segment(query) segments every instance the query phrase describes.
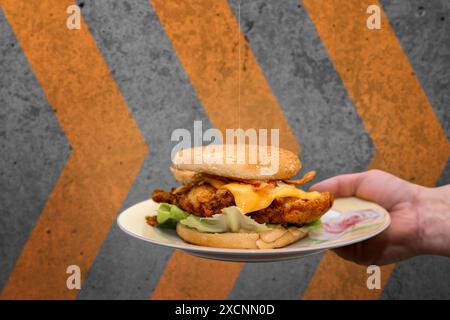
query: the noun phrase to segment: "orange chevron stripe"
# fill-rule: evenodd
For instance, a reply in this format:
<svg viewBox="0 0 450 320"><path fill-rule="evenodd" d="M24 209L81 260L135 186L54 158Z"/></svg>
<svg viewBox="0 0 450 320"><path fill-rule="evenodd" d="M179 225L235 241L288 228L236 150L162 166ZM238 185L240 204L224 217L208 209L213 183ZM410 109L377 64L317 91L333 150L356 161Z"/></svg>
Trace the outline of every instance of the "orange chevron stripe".
<svg viewBox="0 0 450 320"><path fill-rule="evenodd" d="M304 4L324 43L375 145L377 152L370 165L371 168L380 168L391 172L413 182L431 186L435 184L450 154L450 145L404 53L384 13L382 15L382 30L370 30L366 28L367 6L378 3L372 0L349 0L345 1L329 0L305 0ZM333 254L327 253L319 265L309 286L304 295L308 299L344 299L348 298L367 299L378 298L382 290L368 290L366 286L367 273L365 268L344 261ZM386 283L394 266L390 265L382 269L383 286Z"/></svg>
<svg viewBox="0 0 450 320"><path fill-rule="evenodd" d="M274 97L268 84L241 32L237 21L225 0L209 1L204 0L190 1L171 1L153 0L152 3L170 40L200 99L213 125L223 131L227 128L279 128L281 145L298 153L299 147L286 120ZM226 299L242 266L236 263L214 262L188 256L180 252L175 251L152 296L153 299L204 299Z"/></svg>
<svg viewBox="0 0 450 320"><path fill-rule="evenodd" d="M226 299L233 287L235 280L240 273L241 267L241 263L225 262L197 258L180 251L175 251L168 263L162 276L151 298L156 300L163 299L199 299L203 300L212 299Z"/></svg>
<svg viewBox="0 0 450 320"><path fill-rule="evenodd" d="M84 278L92 263L148 151L145 143L87 27L83 22L80 30L68 30L65 25L67 16L66 9L74 1L56 0L29 1L23 0L1 0L1 5L29 61L73 148L73 152L42 212L1 295L2 299L26 298L71 299L76 297L78 290L68 290L66 286L66 267L73 264L80 266Z"/></svg>

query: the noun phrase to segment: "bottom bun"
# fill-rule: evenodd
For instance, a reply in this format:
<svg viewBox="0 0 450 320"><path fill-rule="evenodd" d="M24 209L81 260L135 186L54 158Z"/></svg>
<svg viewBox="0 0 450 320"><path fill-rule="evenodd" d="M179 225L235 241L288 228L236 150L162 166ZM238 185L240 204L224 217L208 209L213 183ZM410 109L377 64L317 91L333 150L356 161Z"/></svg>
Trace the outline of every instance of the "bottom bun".
<svg viewBox="0 0 450 320"><path fill-rule="evenodd" d="M271 249L284 247L301 239L307 236L308 232L301 228L291 227L287 228L281 227L259 233L253 232L245 232L233 233L229 232L225 233L204 233L188 227L178 222L176 229L178 235L185 241L197 245L220 248L239 249Z"/></svg>

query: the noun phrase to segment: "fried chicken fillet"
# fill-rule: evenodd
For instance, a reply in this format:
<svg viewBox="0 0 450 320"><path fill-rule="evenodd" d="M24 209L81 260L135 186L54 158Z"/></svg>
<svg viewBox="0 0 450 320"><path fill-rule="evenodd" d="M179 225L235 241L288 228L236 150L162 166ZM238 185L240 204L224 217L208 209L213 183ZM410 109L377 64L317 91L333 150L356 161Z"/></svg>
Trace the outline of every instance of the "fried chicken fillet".
<svg viewBox="0 0 450 320"><path fill-rule="evenodd" d="M333 201L333 195L328 192L322 192L319 198L312 200L290 197L277 198L266 208L248 213L250 217L259 223L265 223L300 226L314 221L318 219L327 211L331 208ZM158 189L152 193L152 199L159 203L163 202L173 204L186 211L201 217L206 217L221 213L221 209L235 205L233 194L227 190L219 188L218 189L206 182L201 182L200 184L182 187L181 189L174 189L170 192L166 192ZM258 188L257 184L254 188Z"/></svg>

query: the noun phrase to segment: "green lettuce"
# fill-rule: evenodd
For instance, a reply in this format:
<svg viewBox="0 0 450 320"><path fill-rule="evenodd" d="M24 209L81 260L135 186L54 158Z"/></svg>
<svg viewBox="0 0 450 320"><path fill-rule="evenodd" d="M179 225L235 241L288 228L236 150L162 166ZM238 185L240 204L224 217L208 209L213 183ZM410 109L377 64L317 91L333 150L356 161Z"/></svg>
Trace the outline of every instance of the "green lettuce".
<svg viewBox="0 0 450 320"><path fill-rule="evenodd" d="M159 226L163 228L175 228L176 224L182 220L187 218L190 214L182 210L175 205L173 205L166 203L161 203L157 211L157 221Z"/></svg>
<svg viewBox="0 0 450 320"><path fill-rule="evenodd" d="M210 217L198 217L191 215L185 219L180 221L180 223L188 227L196 229L201 232L219 233L230 232L239 232L239 230L244 229L250 231L260 232L271 229L267 225L258 223L249 217L242 214L241 212L237 207L233 206L233 207L224 208L221 214Z"/></svg>
<svg viewBox="0 0 450 320"><path fill-rule="evenodd" d="M305 225L302 228L308 231L308 232L317 230L321 228L322 226L321 220L319 219L315 221Z"/></svg>
<svg viewBox="0 0 450 320"><path fill-rule="evenodd" d="M222 233L228 230L226 219L223 215L219 215L216 217L198 217L193 215L189 215L186 219L180 221L180 223L190 228L196 229L201 232L212 233Z"/></svg>
<svg viewBox="0 0 450 320"><path fill-rule="evenodd" d="M222 214L218 214L210 217L199 217L182 210L175 205L165 203L161 203L157 211L157 221L159 226L163 228L175 228L177 223L180 223L190 228L196 229L201 232L212 233L238 232L242 229L249 231L261 232L279 227L281 225L263 224L259 223L245 215L235 206L222 209ZM322 225L320 220L318 220L301 227L309 231L313 231L319 229Z"/></svg>
<svg viewBox="0 0 450 320"><path fill-rule="evenodd" d="M225 208L221 211L227 218L228 226L231 232L237 232L241 229L252 231L259 232L265 231L271 229L270 227L265 224L261 224L257 222L251 218L241 213L241 211L237 207L233 206L231 207Z"/></svg>

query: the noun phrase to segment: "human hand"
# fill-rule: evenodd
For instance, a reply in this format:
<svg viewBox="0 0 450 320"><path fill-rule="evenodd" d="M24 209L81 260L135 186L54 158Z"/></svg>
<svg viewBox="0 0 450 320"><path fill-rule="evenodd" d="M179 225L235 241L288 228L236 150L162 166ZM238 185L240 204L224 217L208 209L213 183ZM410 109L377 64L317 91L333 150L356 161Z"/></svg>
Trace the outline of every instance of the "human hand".
<svg viewBox="0 0 450 320"><path fill-rule="evenodd" d="M337 197L345 197L354 196L375 202L382 206L391 214L391 224L387 230L372 238L352 245L336 249L336 253L343 258L364 265L374 264L381 265L392 263L422 254L432 254L450 256L450 185L438 188L428 188L413 184L380 170L371 170L366 172L336 176L313 185L310 189L320 191L330 191Z"/></svg>

